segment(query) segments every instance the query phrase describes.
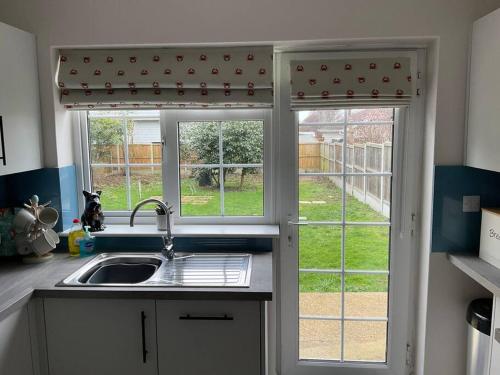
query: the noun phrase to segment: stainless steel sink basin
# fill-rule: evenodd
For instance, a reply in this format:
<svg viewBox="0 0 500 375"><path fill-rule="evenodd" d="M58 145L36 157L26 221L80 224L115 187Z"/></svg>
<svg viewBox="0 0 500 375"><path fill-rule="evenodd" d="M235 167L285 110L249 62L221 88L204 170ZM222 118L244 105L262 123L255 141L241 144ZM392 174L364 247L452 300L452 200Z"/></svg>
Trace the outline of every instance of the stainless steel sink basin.
<svg viewBox="0 0 500 375"><path fill-rule="evenodd" d="M159 254L131 253L105 253L97 256L81 268L58 284L58 286L122 286L158 287L162 286L169 287L248 287L250 283L252 254L208 254L190 253L178 254L174 260L170 261Z"/></svg>

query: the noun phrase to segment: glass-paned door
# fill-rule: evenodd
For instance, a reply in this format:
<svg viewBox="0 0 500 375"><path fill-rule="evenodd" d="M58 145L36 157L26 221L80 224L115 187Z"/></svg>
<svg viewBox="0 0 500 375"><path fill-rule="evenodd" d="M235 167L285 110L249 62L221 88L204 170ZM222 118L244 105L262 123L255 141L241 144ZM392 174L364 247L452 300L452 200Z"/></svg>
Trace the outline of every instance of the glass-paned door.
<svg viewBox="0 0 500 375"><path fill-rule="evenodd" d="M410 261L413 242L406 217L411 217L411 202L413 198L413 162L404 149L408 142L406 127L409 109L395 107L357 108L323 109L294 112L294 167L289 169L289 178L295 182L286 193L292 202L287 211L288 226L286 247L282 247L282 302L281 328L282 366L284 373L295 375L333 374L338 375L377 375L404 374L410 331L408 324L411 276Z"/></svg>
<svg viewBox="0 0 500 375"><path fill-rule="evenodd" d="M298 141L298 212L299 262L298 273L299 304L299 360L319 360L347 362L387 363L388 298L390 285L391 191L395 108L371 108L309 111L299 112Z"/></svg>

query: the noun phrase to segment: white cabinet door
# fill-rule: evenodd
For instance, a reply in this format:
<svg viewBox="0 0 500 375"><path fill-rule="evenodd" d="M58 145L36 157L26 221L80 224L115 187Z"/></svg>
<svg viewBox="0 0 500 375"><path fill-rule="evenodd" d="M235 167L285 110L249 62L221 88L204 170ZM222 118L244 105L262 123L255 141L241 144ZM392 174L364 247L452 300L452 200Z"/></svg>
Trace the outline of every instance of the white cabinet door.
<svg viewBox="0 0 500 375"><path fill-rule="evenodd" d="M490 370L490 375L495 375L500 374L500 296L496 296L494 302L494 307L493 311L494 313L492 325L492 338L491 343L492 347L491 349Z"/></svg>
<svg viewBox="0 0 500 375"><path fill-rule="evenodd" d="M157 320L159 375L261 375L261 322L260 303L255 301L157 301Z"/></svg>
<svg viewBox="0 0 500 375"><path fill-rule="evenodd" d="M49 369L50 375L153 375L157 373L155 302L151 300L84 299L66 299L46 298L44 302Z"/></svg>
<svg viewBox="0 0 500 375"><path fill-rule="evenodd" d="M36 43L34 35L15 28L0 22L0 114L3 124L5 150L0 150L0 157L5 151L6 165L0 159L0 175L8 174L41 168L41 129L40 106L36 50Z"/></svg>
<svg viewBox="0 0 500 375"><path fill-rule="evenodd" d="M474 22L473 29L471 56L469 104L466 165L473 167L496 171L500 171L500 150L498 146L500 138L500 127L498 123L500 116L500 104L498 95L500 91L500 75L498 71L500 64L500 50L497 45L500 38L500 9Z"/></svg>
<svg viewBox="0 0 500 375"><path fill-rule="evenodd" d="M24 307L14 312L10 315L0 322L0 374L25 375L33 375L33 366L32 362L30 338L28 315L26 305Z"/></svg>

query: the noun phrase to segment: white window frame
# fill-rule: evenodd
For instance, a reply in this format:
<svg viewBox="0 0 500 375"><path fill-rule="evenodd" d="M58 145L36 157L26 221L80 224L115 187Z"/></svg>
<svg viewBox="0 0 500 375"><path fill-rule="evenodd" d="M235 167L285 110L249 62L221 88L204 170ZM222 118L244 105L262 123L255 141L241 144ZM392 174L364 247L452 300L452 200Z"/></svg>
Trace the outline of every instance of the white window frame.
<svg viewBox="0 0 500 375"><path fill-rule="evenodd" d="M184 110L160 110L160 122L162 145L162 167L163 200L173 205L175 223L180 224L270 224L274 223L274 185L275 178L273 174L273 142L272 109L212 109L192 110L186 109ZM262 216L208 216L192 217L180 216L180 196L178 126L178 122L215 121L229 121L231 120L250 120L263 121L264 139L263 162L263 185L264 212ZM79 172L77 182L80 190L92 190L91 172L89 154L88 111L78 111L73 119L79 129L76 133L74 142L75 154L75 163ZM107 224L128 224L131 211L125 210L123 211L104 211ZM154 211L139 211L137 215L137 224L155 224L155 218ZM84 205L83 197L79 196L79 211L83 213ZM150 163L139 166L151 166ZM116 116L120 118L124 116Z"/></svg>
<svg viewBox="0 0 500 375"><path fill-rule="evenodd" d="M404 127L394 134L394 153L399 159L393 158L393 193L391 243L392 248L390 262L391 281L389 294L387 363L346 362L313 360L299 360L299 346L298 265L298 226L290 223L298 222L297 202L298 198L298 156L291 162L286 163L281 158L279 167L281 172L279 203L280 211L279 215L281 227L287 229L280 232L280 307L281 315L278 341L281 373L293 375L324 375L333 373L341 375L363 374L378 375L396 375L409 374L411 370L411 357L415 327L415 313L409 306L414 306L417 270L416 263L417 237L415 233L414 220L419 207L420 187L419 181L423 132L424 106L423 97L414 97L408 110L399 112L405 113ZM408 51L389 51L317 53L282 53L277 55L277 88L275 105L279 110L280 142L279 146L281 155L298 155L298 116L289 110L290 91L290 64L291 60L335 58L409 56L412 60L411 72L413 77L417 77L417 65L422 66L424 53ZM404 249L404 251L394 251L394 249Z"/></svg>

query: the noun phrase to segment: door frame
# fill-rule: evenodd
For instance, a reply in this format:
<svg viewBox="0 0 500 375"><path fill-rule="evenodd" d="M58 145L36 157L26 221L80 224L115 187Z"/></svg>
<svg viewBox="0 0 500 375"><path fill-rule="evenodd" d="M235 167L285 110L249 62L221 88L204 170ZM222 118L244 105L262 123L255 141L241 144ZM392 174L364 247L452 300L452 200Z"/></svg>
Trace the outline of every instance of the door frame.
<svg viewBox="0 0 500 375"><path fill-rule="evenodd" d="M278 203L281 232L280 236L279 283L281 287L279 297L280 303L278 335L278 353L280 373L295 375L351 374L400 375L410 373L413 363L412 356L416 322L416 314L415 310L418 268L411 266L417 264L418 235L416 225L420 204L421 189L419 177L421 173L424 120L424 99L422 93L423 64L425 57L425 50L381 50L369 52L313 52L309 53L285 52L276 54L277 80L275 102L275 114L280 136L279 141L280 153ZM399 281L390 283L389 300L388 349L387 364L325 361L298 361L298 245L297 226L288 224L297 221L298 181L298 126L295 113L290 110L290 61L298 59L318 59L333 58L337 59L359 57L388 57L392 56L407 56L411 58L411 75L416 78L419 95L414 97L406 112L403 129L399 131L393 155L399 155L392 174L400 174L393 177L391 248L404 248L406 251L391 251L390 277ZM293 123L293 131L289 130Z"/></svg>

